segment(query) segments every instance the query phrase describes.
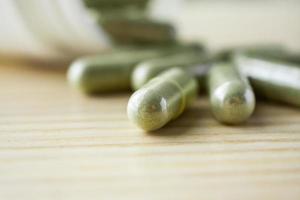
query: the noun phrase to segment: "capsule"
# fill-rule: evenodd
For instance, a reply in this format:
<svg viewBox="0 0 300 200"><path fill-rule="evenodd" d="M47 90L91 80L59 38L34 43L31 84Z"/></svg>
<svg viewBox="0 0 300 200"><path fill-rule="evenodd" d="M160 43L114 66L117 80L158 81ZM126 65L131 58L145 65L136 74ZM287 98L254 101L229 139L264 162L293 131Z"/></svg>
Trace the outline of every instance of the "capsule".
<svg viewBox="0 0 300 200"><path fill-rule="evenodd" d="M240 46L233 48L224 49L218 53L218 55L222 60L227 61L231 59L234 54L242 52L245 53L258 56L265 57L283 57L281 56L287 52L287 51L283 46L276 44L259 44L261 45L256 45Z"/></svg>
<svg viewBox="0 0 300 200"><path fill-rule="evenodd" d="M190 76L186 72L179 68L173 68L156 77L150 81L140 89L138 90L130 97L127 108L127 111L129 119L141 128L147 131L152 131L158 129L162 127L170 121L178 117L195 99L197 95L197 83L195 79Z"/></svg>
<svg viewBox="0 0 300 200"><path fill-rule="evenodd" d="M150 0L84 0L85 5L89 8L94 9L104 10L108 9L125 8L131 6L135 6L141 8L145 8L147 5L149 1Z"/></svg>
<svg viewBox="0 0 300 200"><path fill-rule="evenodd" d="M139 89L140 88L150 80L159 74L173 67L175 67L179 66L183 68L188 68L186 67L192 66L199 63L203 63L205 60L205 56L203 52L204 51L194 50L189 52L177 53L177 54L159 58L152 59L139 63L135 68L131 76L131 87L135 90Z"/></svg>
<svg viewBox="0 0 300 200"><path fill-rule="evenodd" d="M272 60L280 62L283 62L287 64L289 63L293 65L300 65L300 54L298 53L292 52L285 50L287 51L277 52L277 54L274 50L274 52L268 52L270 53L265 52L264 54L248 51L242 52L234 52L232 55L233 58L235 56L233 55L240 53L240 54L244 54L253 57L255 57L267 60Z"/></svg>
<svg viewBox="0 0 300 200"><path fill-rule="evenodd" d="M212 112L214 116L219 122L232 125L241 123L245 121L250 117L254 110L255 104L255 97L251 87L248 82L246 78L240 74L236 67L229 63L216 63L211 69L208 76L208 88L210 101Z"/></svg>
<svg viewBox="0 0 300 200"><path fill-rule="evenodd" d="M152 44L150 45L157 44L171 44L176 42L176 30L171 24L163 22L155 21L140 15L131 14L127 14L99 16L98 20L100 24L103 28L110 36L115 43L120 44L136 44L141 45L145 44L147 45Z"/></svg>
<svg viewBox="0 0 300 200"><path fill-rule="evenodd" d="M256 93L260 96L272 100L300 107L300 65L297 65L283 62L279 62L274 60L268 59L264 59L250 56L243 54L236 54L234 57L235 64L240 68L241 72L248 76L251 83Z"/></svg>
<svg viewBox="0 0 300 200"><path fill-rule="evenodd" d="M190 46L176 45L174 46L170 46L158 48L147 48L135 50L129 50L124 52L120 51L98 55L81 58L72 63L68 71L67 76L69 83L74 87L85 93L95 93L112 92L126 90L130 89L130 75L135 65L143 60L170 54L176 52L187 51L185 50L192 48L196 48L192 45Z"/></svg>

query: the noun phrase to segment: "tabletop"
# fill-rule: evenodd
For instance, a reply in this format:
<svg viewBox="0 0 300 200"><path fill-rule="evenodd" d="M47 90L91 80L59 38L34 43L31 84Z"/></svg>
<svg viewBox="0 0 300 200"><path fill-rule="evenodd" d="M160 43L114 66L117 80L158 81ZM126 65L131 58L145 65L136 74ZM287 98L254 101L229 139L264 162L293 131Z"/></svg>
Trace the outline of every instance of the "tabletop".
<svg viewBox="0 0 300 200"><path fill-rule="evenodd" d="M173 199L214 199L283 199L296 200L300 199L300 110L295 108L268 102L258 102L254 115L247 123L240 126L224 126L215 121L210 112L206 95L200 95L196 103L179 118L160 130L152 133L145 133L129 122L126 115L126 106L130 93L100 95L91 97L80 94L69 87L65 77L65 70L49 68L46 63L24 63L2 62L0 68L0 199L6 200L19 199L39 200L43 199L131 199Z"/></svg>

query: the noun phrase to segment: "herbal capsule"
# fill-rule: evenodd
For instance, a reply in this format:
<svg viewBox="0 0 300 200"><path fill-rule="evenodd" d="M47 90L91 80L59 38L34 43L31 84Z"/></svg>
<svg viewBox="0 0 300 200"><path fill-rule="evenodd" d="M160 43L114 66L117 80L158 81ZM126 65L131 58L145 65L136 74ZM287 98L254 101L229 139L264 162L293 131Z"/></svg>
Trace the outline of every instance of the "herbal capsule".
<svg viewBox="0 0 300 200"><path fill-rule="evenodd" d="M281 52L270 52L267 54L260 54L253 52L235 52L232 57L234 57L234 55L238 53L248 55L248 56L260 58L268 60L272 60L280 62L284 62L288 64L288 63L296 65L299 65L300 63L300 54L298 53L299 54L292 52L287 51L283 51Z"/></svg>
<svg viewBox="0 0 300 200"><path fill-rule="evenodd" d="M236 65L240 68L241 72L248 76L253 87L256 93L261 96L273 100L289 104L296 106L300 106L300 66L298 65L286 64L288 63L274 61L269 59L265 59L254 57L248 56L244 54L236 54L234 58Z"/></svg>
<svg viewBox="0 0 300 200"><path fill-rule="evenodd" d="M135 92L130 98L128 104L127 111L129 119L139 126L141 128L147 131L152 131L158 129L162 127L171 120L177 118L184 110L188 106L194 101L197 95L197 84L196 80L191 77L185 72L181 69L177 68L173 68L158 76L150 81L140 89Z"/></svg>
<svg viewBox="0 0 300 200"><path fill-rule="evenodd" d="M183 68L183 67L187 68L188 66L192 66L198 63L204 62L205 58L205 57L202 50L199 50L201 51L195 49L195 50L188 52L178 53L174 55L149 60L139 63L135 68L131 76L131 85L134 90L136 90L140 88L150 80L159 74L166 70L170 69L170 68L179 66Z"/></svg>
<svg viewBox="0 0 300 200"><path fill-rule="evenodd" d="M213 66L210 71L208 77L208 88L212 112L215 118L219 121L226 124L238 124L243 122L247 120L253 112L255 105L255 97L251 87L248 82L231 63L218 63Z"/></svg>
<svg viewBox="0 0 300 200"><path fill-rule="evenodd" d="M258 56L263 57L277 57L282 56L285 52L286 54L286 50L283 46L274 44L272 45L257 45L243 46L239 46L237 47L224 49L218 52L217 54L220 60L224 61L225 62L229 62L231 61L233 56L237 53L244 53Z"/></svg>
<svg viewBox="0 0 300 200"><path fill-rule="evenodd" d="M242 47L234 49L228 50L224 50L219 54L223 56L223 58L224 58L228 60L231 59L237 54L244 54L249 56L254 57L265 59L269 59L276 60L280 62L285 62L295 64L300 64L300 54L298 53L288 51L288 50L281 46L277 45L262 45L260 46L246 47Z"/></svg>
<svg viewBox="0 0 300 200"><path fill-rule="evenodd" d="M68 80L70 84L82 91L86 93L90 93L111 92L129 89L130 87L130 75L135 65L143 60L170 54L171 53L184 51L190 48L194 48L194 47L178 45L179 46L171 46L159 48L150 48L146 49L130 50L123 52L108 53L101 55L92 56L81 58L72 63L67 74Z"/></svg>
<svg viewBox="0 0 300 200"><path fill-rule="evenodd" d="M98 20L101 25L104 29L110 35L114 42L124 44L152 44L157 43L155 44L168 43L175 43L176 39L176 35L174 27L170 24L162 22L154 21L144 17L144 16L125 14L126 15L122 14L118 15L99 16Z"/></svg>
<svg viewBox="0 0 300 200"><path fill-rule="evenodd" d="M131 6L135 6L143 8L146 7L146 6L149 1L150 0L84 0L86 6L93 9L99 9L103 10L108 9L122 8Z"/></svg>
<svg viewBox="0 0 300 200"><path fill-rule="evenodd" d="M249 56L254 57L265 59L269 59L276 60L280 62L284 62L294 64L300 64L300 56L299 52L297 53L288 51L287 49L282 46L278 45L256 45L254 46L250 46L238 47L230 49L223 50L218 53L218 56L222 59L227 61L232 59L233 56L237 54L244 54Z"/></svg>

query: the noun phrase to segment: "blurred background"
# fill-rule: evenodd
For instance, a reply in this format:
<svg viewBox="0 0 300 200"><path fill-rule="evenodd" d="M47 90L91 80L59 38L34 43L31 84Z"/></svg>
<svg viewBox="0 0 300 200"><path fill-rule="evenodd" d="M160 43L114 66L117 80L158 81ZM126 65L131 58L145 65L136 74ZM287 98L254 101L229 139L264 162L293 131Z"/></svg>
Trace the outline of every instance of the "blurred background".
<svg viewBox="0 0 300 200"><path fill-rule="evenodd" d="M211 0L192 0L186 2L186 6L184 10L184 14L179 17L180 31L183 37L188 38L201 38L213 48L221 48L227 46L254 43L279 43L287 46L295 50L300 50L300 0L225 0L221 1Z"/></svg>
<svg viewBox="0 0 300 200"><path fill-rule="evenodd" d="M196 41L202 41L212 49L217 49L245 44L268 43L278 43L296 51L300 51L300 0L225 0L221 1L211 0L151 0L140 6L146 0L129 0L123 1L127 8L132 10L134 4L138 5L134 10L144 12L147 16L156 20L171 22L176 28L179 40ZM97 53L110 48L115 45L110 35L96 19L93 14L96 9L98 14L115 13L121 12L116 0L108 1L108 5L98 7L96 2L104 2L106 1L80 0L0 0L0 57L27 57L44 60L59 59L72 59L79 56L93 53Z"/></svg>
<svg viewBox="0 0 300 200"><path fill-rule="evenodd" d="M255 112L246 125L234 127L221 125L213 118L207 97L199 97L192 108L176 121L172 122L165 128L151 134L146 134L130 123L126 114L129 92L123 91L86 97L73 91L66 77L66 69L71 61L84 55L97 54L120 46L141 45L149 45L160 39L153 34L161 32L172 37L172 24L175 28L177 41L202 41L209 49L218 51L224 48L246 45L277 44L285 46L290 50L300 53L300 0L38 0L0 0L0 196L0 200L17 200L120 199L141 200L189 199L298 200L300 199L300 120L299 109L269 102L259 101ZM119 70L112 70L104 80L110 86L130 87L128 75L124 80L109 75ZM282 83L295 83L288 78L274 73ZM135 39L142 41L148 40L148 44L137 44ZM299 76L295 73L294 79L298 85ZM283 70L284 75L289 76L291 72ZM269 92L280 97L285 95ZM296 95L300 94L298 86ZM118 84L112 84L115 79ZM130 40L123 39L131 36Z"/></svg>

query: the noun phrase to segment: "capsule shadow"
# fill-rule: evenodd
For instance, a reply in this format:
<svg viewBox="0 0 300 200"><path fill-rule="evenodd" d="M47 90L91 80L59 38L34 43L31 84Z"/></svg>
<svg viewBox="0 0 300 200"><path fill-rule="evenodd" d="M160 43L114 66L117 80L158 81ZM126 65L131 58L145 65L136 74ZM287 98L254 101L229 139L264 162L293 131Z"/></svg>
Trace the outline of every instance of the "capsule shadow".
<svg viewBox="0 0 300 200"><path fill-rule="evenodd" d="M88 94L85 94L90 98L117 98L122 96L126 96L129 97L132 93L133 92L129 90L126 90L122 91L116 91L100 92L96 93L98 92L96 92Z"/></svg>
<svg viewBox="0 0 300 200"><path fill-rule="evenodd" d="M246 127L263 127L267 126L274 125L274 121L273 118L279 116L277 115L282 115L282 113L286 113L286 112L290 114L294 112L296 113L299 112L300 114L300 109L297 107L288 105L283 103L271 101L269 100L258 98L258 102L257 103L256 108L253 114L246 124L243 125Z"/></svg>
<svg viewBox="0 0 300 200"><path fill-rule="evenodd" d="M181 115L181 116L176 119L172 121L162 128L154 131L149 132L145 132L148 134L152 136L163 137L177 137L185 135L192 132L189 131L199 125L199 120L203 117L201 113L202 113L203 108L199 107L192 107L188 109Z"/></svg>

